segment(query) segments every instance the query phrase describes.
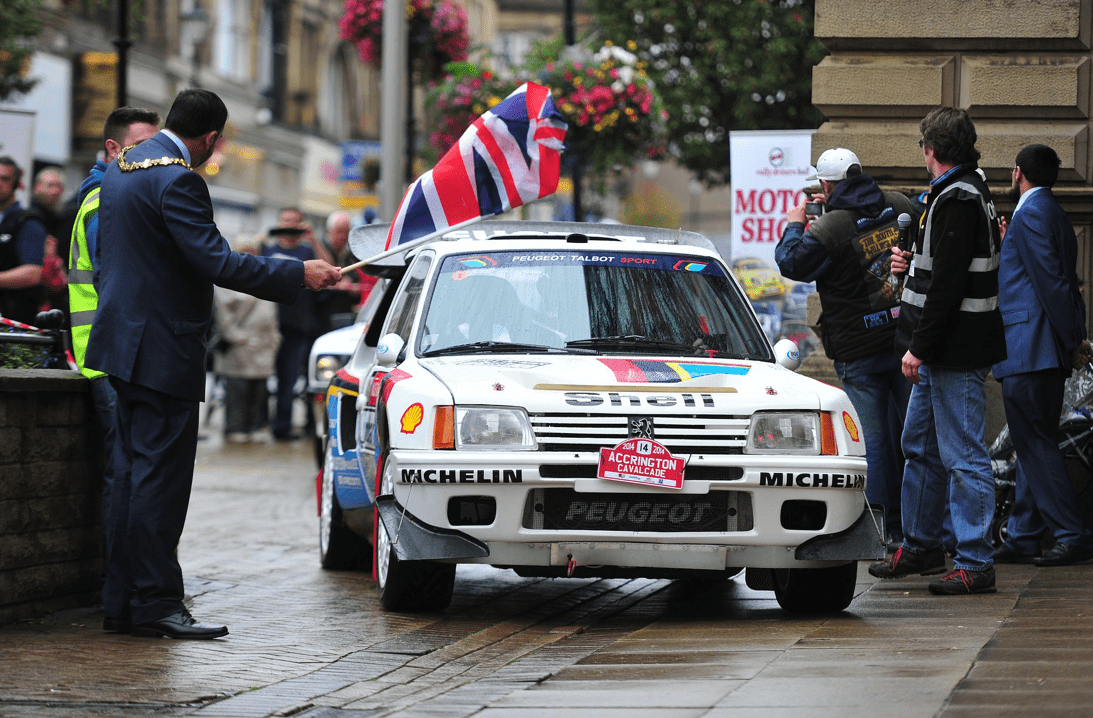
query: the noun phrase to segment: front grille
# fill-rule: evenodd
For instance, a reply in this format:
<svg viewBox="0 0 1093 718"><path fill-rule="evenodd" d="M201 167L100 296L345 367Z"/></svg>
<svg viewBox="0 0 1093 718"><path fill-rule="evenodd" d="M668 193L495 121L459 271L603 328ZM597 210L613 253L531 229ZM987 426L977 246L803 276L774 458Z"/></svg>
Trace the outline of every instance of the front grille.
<svg viewBox="0 0 1093 718"><path fill-rule="evenodd" d="M706 494L651 494L581 493L565 488L533 489L528 495L523 514L523 528L540 530L593 531L621 531L655 533L709 532L738 532L752 530L754 522L750 492L717 491Z"/></svg>
<svg viewBox="0 0 1093 718"><path fill-rule="evenodd" d="M631 418L652 418L654 430L654 439L669 449L673 455L694 454L712 455L741 454L747 438L750 418L730 415L672 415L668 416L631 414L625 415L544 413L529 415L540 450L551 452L594 452L603 447L613 447L628 437L628 425Z"/></svg>

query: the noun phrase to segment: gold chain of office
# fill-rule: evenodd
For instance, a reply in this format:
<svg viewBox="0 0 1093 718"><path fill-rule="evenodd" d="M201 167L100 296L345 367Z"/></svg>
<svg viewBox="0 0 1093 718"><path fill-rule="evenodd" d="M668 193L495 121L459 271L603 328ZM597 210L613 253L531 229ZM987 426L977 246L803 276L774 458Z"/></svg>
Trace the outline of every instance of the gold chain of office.
<svg viewBox="0 0 1093 718"><path fill-rule="evenodd" d="M182 158L164 157L153 159L148 158L138 162L132 163L126 160L127 152L137 145L131 145L121 150L117 158L118 168L124 172L130 172L140 169L145 169L156 166L181 165L187 169L192 169L188 163Z"/></svg>

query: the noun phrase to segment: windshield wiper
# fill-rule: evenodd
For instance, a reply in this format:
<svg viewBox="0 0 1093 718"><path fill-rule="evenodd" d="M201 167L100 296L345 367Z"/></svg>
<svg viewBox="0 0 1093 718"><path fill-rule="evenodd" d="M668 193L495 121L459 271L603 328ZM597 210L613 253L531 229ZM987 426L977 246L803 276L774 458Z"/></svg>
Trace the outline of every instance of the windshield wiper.
<svg viewBox="0 0 1093 718"><path fill-rule="evenodd" d="M668 350L696 355L702 352L702 347L678 342L639 335L614 335L616 336L595 337L586 339L574 340L566 342L566 348L607 348L611 347L640 348Z"/></svg>
<svg viewBox="0 0 1093 718"><path fill-rule="evenodd" d="M480 341L470 343L455 345L439 349L429 350L421 354L425 357L447 354L488 353L519 353L523 352L536 353L566 353L566 349L544 345L506 342L500 341Z"/></svg>

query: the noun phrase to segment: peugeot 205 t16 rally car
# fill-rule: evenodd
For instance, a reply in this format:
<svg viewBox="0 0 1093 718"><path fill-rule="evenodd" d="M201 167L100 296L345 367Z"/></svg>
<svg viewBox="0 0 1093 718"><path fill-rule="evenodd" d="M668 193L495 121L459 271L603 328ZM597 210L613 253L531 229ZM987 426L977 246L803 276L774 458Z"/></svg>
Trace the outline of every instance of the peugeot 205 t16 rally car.
<svg viewBox="0 0 1093 718"><path fill-rule="evenodd" d="M866 505L864 442L855 410L842 390L796 374L796 349L786 339L772 349L738 284L708 239L693 233L617 225L494 221L463 229L365 270L392 279L350 361L331 381L327 400L329 445L319 490L321 560L326 568L373 563L382 605L391 610L437 610L451 601L457 563L485 563L526 576L728 578L745 569L749 587L774 591L781 607L791 611L838 611L853 599L857 560L884 558L882 519ZM356 256L370 256L369 242L382 241L385 227L355 229L350 241Z"/></svg>

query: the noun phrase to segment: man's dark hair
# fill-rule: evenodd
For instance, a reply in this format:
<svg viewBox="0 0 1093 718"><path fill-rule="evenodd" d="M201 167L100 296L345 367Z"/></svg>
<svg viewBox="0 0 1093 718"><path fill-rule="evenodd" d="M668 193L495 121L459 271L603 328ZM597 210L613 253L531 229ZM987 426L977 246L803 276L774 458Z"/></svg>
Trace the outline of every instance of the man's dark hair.
<svg viewBox="0 0 1093 718"><path fill-rule="evenodd" d="M22 172L15 160L9 156L0 156L0 165L9 166L14 169L14 184L17 189L20 182L21 182Z"/></svg>
<svg viewBox="0 0 1093 718"><path fill-rule="evenodd" d="M1057 180L1061 161L1056 153L1051 147L1041 144L1032 144L1025 147L1018 153L1015 164L1019 167L1023 176L1034 186L1051 188Z"/></svg>
<svg viewBox="0 0 1093 718"><path fill-rule="evenodd" d="M164 127L182 138L191 139L200 137L210 132L223 130L228 117L228 111L222 100L214 93L208 90L191 88L180 92L170 108Z"/></svg>
<svg viewBox="0 0 1093 718"><path fill-rule="evenodd" d="M952 107L940 107L930 112L919 124L925 146L933 147L935 159L942 163L956 165L977 163L981 155L975 147L977 136L974 124L965 109Z"/></svg>
<svg viewBox="0 0 1093 718"><path fill-rule="evenodd" d="M161 123L162 119L157 112L142 108L123 106L112 111L104 124L103 140L111 139L121 145L130 125L137 123L144 123L157 126Z"/></svg>

